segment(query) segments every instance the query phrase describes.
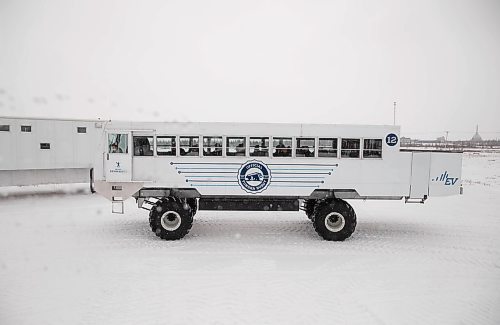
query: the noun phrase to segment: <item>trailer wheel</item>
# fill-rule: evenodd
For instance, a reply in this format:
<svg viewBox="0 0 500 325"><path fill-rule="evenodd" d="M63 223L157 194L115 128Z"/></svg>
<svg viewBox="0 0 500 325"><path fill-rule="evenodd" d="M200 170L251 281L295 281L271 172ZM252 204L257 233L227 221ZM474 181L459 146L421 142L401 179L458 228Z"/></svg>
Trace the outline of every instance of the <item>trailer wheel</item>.
<svg viewBox="0 0 500 325"><path fill-rule="evenodd" d="M167 240L175 240L183 238L188 233L192 226L193 220L191 209L191 207L185 208L183 204L172 198L167 198L150 211L150 225L153 232L162 239Z"/></svg>
<svg viewBox="0 0 500 325"><path fill-rule="evenodd" d="M318 204L315 209L314 213L313 222L314 227L317 233L326 240L333 241L342 241L351 236L355 229L357 221L356 220L356 215L353 208L345 201L337 199L327 204Z"/></svg>

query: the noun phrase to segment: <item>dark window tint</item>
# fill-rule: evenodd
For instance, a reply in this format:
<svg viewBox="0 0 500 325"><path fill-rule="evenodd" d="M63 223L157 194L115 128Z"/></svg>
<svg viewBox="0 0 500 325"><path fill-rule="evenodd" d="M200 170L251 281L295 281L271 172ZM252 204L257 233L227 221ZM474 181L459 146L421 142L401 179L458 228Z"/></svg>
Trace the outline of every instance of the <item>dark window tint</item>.
<svg viewBox="0 0 500 325"><path fill-rule="evenodd" d="M0 125L0 131L6 131L6 132L10 131L10 125Z"/></svg>
<svg viewBox="0 0 500 325"><path fill-rule="evenodd" d="M365 158L382 158L382 139L364 139L363 156Z"/></svg>
<svg viewBox="0 0 500 325"><path fill-rule="evenodd" d="M222 137L203 137L203 155L206 156L222 156Z"/></svg>
<svg viewBox="0 0 500 325"><path fill-rule="evenodd" d="M199 156L199 137L197 136L182 136L179 138L180 146L180 155L183 156Z"/></svg>
<svg viewBox="0 0 500 325"><path fill-rule="evenodd" d="M315 151L315 139L313 138L297 138L296 141L297 141L296 152L296 157L314 157Z"/></svg>
<svg viewBox="0 0 500 325"><path fill-rule="evenodd" d="M229 156L246 156L246 142L244 137L227 137L226 140L226 155Z"/></svg>
<svg viewBox="0 0 500 325"><path fill-rule="evenodd" d="M21 132L31 132L31 126L26 125L22 125L21 128Z"/></svg>
<svg viewBox="0 0 500 325"><path fill-rule="evenodd" d="M86 127L77 127L77 133L86 133Z"/></svg>
<svg viewBox="0 0 500 325"><path fill-rule="evenodd" d="M319 138L318 155L320 157L337 157L337 139L335 138Z"/></svg>
<svg viewBox="0 0 500 325"><path fill-rule="evenodd" d="M153 156L153 137L151 136L134 136L133 138L134 150L134 156Z"/></svg>
<svg viewBox="0 0 500 325"><path fill-rule="evenodd" d="M265 137L251 137L249 140L249 146L250 156L262 156L267 157L269 154L269 138Z"/></svg>
<svg viewBox="0 0 500 325"><path fill-rule="evenodd" d="M50 143L40 143L40 149L50 149Z"/></svg>
<svg viewBox="0 0 500 325"><path fill-rule="evenodd" d="M292 138L288 138L277 137L273 138L273 156L276 157L291 157L292 155Z"/></svg>
<svg viewBox="0 0 500 325"><path fill-rule="evenodd" d="M157 155L161 156L175 156L176 154L176 140L175 136L157 136L156 145L157 143Z"/></svg>
<svg viewBox="0 0 500 325"><path fill-rule="evenodd" d="M341 157L344 158L359 158L360 156L360 139L342 139L341 150Z"/></svg>

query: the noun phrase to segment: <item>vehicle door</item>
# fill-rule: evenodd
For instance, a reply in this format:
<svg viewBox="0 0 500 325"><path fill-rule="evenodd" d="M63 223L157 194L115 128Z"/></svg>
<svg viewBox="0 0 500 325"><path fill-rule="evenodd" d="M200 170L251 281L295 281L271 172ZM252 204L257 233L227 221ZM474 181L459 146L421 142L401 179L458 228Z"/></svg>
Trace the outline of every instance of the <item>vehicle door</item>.
<svg viewBox="0 0 500 325"><path fill-rule="evenodd" d="M107 146L105 156L105 171L106 181L110 182L115 181L131 181L132 177L132 166L131 137L131 132L119 131L107 131Z"/></svg>

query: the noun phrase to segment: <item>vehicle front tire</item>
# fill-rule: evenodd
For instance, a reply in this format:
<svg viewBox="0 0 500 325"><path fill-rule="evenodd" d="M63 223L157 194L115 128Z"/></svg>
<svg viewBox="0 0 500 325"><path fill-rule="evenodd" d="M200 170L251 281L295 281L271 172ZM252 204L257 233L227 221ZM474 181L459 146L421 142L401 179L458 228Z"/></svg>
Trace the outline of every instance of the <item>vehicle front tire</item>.
<svg viewBox="0 0 500 325"><path fill-rule="evenodd" d="M186 200L189 205L191 208L191 212L193 216L196 214L197 210L197 202L196 198L189 198Z"/></svg>
<svg viewBox="0 0 500 325"><path fill-rule="evenodd" d="M314 228L318 234L326 240L333 241L342 241L351 236L355 229L357 222L356 215L352 206L345 201L337 199L328 203L316 205L313 217L313 222Z"/></svg>
<svg viewBox="0 0 500 325"><path fill-rule="evenodd" d="M149 222L152 230L159 238L166 240L177 240L183 238L191 229L193 221L193 217L190 205L185 206L177 200L173 198L165 198L151 210Z"/></svg>

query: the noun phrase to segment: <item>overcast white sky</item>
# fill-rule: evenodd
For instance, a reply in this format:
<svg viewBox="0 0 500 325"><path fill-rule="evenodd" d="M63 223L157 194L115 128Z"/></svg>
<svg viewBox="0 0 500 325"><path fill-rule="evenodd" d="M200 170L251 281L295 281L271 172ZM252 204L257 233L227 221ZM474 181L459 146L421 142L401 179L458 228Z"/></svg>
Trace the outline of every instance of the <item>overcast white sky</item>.
<svg viewBox="0 0 500 325"><path fill-rule="evenodd" d="M397 101L397 123L403 127L403 135L434 138L449 130L452 138L467 138L473 135L477 123L484 138L500 138L500 0L328 1L238 1L234 0L212 1L136 1L0 0L0 115L123 119L141 120L290 122L393 124L393 101Z"/></svg>

